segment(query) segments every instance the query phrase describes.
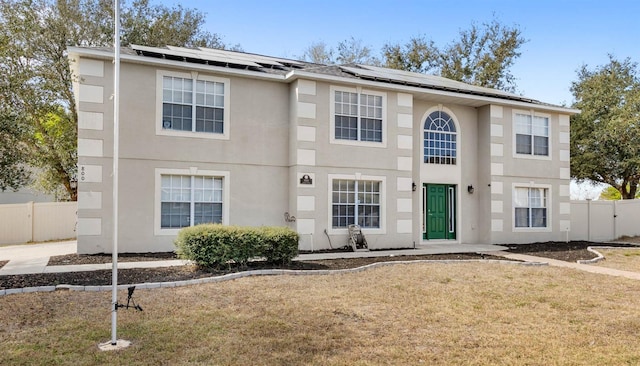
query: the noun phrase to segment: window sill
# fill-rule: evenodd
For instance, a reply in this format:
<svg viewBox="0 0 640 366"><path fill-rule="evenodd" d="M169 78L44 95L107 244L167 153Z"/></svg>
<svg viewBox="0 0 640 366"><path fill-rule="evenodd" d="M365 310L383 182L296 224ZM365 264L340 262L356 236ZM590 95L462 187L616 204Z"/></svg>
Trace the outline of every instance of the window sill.
<svg viewBox="0 0 640 366"><path fill-rule="evenodd" d="M523 159L536 160L542 160L547 161L552 160L552 157L549 155L545 156L541 155L520 154L519 154L517 153L512 156L515 158Z"/></svg>
<svg viewBox="0 0 640 366"><path fill-rule="evenodd" d="M386 141L378 142L365 141L351 140L347 140L331 138L330 141L331 144L346 145L351 146L362 147L385 148L387 147Z"/></svg>
<svg viewBox="0 0 640 366"><path fill-rule="evenodd" d="M178 229L167 229L155 227L154 234L157 236L177 236L179 232L182 228Z"/></svg>
<svg viewBox="0 0 640 366"><path fill-rule="evenodd" d="M229 140L229 133L222 133L196 132L188 131L170 130L162 128L158 128L156 131L156 135L161 136L183 137L188 138L222 140Z"/></svg>
<svg viewBox="0 0 640 366"><path fill-rule="evenodd" d="M552 232L552 231L551 227L529 228L531 227L514 227L512 231L514 232L527 233L533 233L548 232Z"/></svg>
<svg viewBox="0 0 640 366"><path fill-rule="evenodd" d="M386 229L382 228L361 228L362 233L366 236L367 235L381 235L386 234ZM349 232L347 228L330 228L326 231L331 235L347 235L348 237Z"/></svg>

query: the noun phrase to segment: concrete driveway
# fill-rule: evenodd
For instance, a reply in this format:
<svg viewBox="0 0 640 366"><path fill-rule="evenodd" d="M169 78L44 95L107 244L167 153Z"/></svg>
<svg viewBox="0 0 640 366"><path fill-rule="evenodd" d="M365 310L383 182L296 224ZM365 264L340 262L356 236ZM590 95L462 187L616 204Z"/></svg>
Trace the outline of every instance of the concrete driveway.
<svg viewBox="0 0 640 366"><path fill-rule="evenodd" d="M49 257L54 256L76 253L77 249L77 241L54 242L38 244L23 244L0 247L0 261L10 261L4 267L0 268L0 275L5 275L29 273L43 273L49 260Z"/></svg>

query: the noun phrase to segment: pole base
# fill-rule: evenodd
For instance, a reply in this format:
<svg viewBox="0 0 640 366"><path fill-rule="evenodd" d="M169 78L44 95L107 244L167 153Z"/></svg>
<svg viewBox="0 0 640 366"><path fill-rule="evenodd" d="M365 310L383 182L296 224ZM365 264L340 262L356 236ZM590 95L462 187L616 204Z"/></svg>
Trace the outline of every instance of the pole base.
<svg viewBox="0 0 640 366"><path fill-rule="evenodd" d="M126 340L118 339L115 345L110 342L112 341L108 341L104 343L99 343L98 348L102 351L116 351L121 350L127 348L131 345L131 342Z"/></svg>

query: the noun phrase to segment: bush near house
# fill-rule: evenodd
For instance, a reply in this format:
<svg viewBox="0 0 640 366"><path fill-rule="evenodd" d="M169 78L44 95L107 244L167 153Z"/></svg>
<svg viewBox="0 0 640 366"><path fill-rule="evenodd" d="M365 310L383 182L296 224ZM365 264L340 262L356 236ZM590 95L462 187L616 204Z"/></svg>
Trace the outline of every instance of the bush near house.
<svg viewBox="0 0 640 366"><path fill-rule="evenodd" d="M244 267L251 258L263 257L269 262L287 264L298 254L298 233L286 227L250 227L226 226L219 224L202 224L196 226L185 228L180 231L175 242L178 256L183 259L191 260L200 266L216 268L233 263Z"/></svg>

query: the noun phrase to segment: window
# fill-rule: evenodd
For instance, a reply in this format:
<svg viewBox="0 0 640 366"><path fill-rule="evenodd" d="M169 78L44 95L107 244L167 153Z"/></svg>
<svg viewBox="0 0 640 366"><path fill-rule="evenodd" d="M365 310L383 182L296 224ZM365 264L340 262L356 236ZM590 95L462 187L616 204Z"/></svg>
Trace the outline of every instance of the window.
<svg viewBox="0 0 640 366"><path fill-rule="evenodd" d="M427 116L424 126L424 163L454 165L456 164L457 148L457 135L454 121L450 115L441 111L435 111Z"/></svg>
<svg viewBox="0 0 640 366"><path fill-rule="evenodd" d="M229 139L229 97L230 83L229 79L198 74L197 72L188 73L171 72L161 70L157 71L157 117L156 134L163 135L216 139Z"/></svg>
<svg viewBox="0 0 640 366"><path fill-rule="evenodd" d="M549 117L536 115L531 113L529 114L515 113L514 117L515 127L515 136L516 154L539 156L549 156Z"/></svg>
<svg viewBox="0 0 640 366"><path fill-rule="evenodd" d="M546 228L548 215L547 213L548 201L548 189L542 188L531 188L515 187L515 228Z"/></svg>
<svg viewBox="0 0 640 366"><path fill-rule="evenodd" d="M218 133L224 133L224 83L189 79L169 76L163 76L163 99L162 128L185 131Z"/></svg>
<svg viewBox="0 0 640 366"><path fill-rule="evenodd" d="M380 181L361 181L341 179L334 179L332 182L332 228L346 228L352 224L356 224L364 228L380 228L381 207L380 206Z"/></svg>
<svg viewBox="0 0 640 366"><path fill-rule="evenodd" d="M202 223L222 223L223 213L223 178L199 176L169 175L161 175L161 229L173 229L196 225Z"/></svg>
<svg viewBox="0 0 640 366"><path fill-rule="evenodd" d="M346 140L368 142L383 142L383 96L370 93L355 92L335 90L333 103L334 111L334 140Z"/></svg>

